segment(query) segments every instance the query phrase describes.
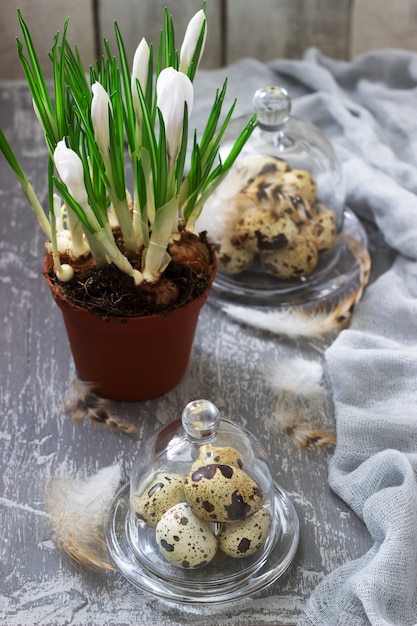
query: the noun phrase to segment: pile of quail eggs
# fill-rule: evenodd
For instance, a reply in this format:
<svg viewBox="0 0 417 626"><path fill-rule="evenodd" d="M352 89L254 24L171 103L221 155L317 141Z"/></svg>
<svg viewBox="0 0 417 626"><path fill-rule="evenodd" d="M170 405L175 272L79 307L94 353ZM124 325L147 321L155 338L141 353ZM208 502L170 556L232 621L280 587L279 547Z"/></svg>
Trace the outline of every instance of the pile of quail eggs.
<svg viewBox="0 0 417 626"><path fill-rule="evenodd" d="M262 489L244 469L242 458L238 451L230 447L215 447L207 444L201 446L199 455L186 476L175 473L159 473L156 477L135 500L134 507L136 516L148 527L155 530L156 543L163 557L175 566L186 569L193 569L205 566L213 560L219 550L229 557L238 559L253 555L266 542L271 526L271 515L265 504L266 497Z"/></svg>
<svg viewBox="0 0 417 626"><path fill-rule="evenodd" d="M252 154L241 158L214 196L215 210L226 217L217 232L211 232L212 224L207 223L207 231L213 240L217 253L219 270L229 274L241 274L259 261L263 272L280 279L291 279L303 277L311 273L317 265L320 254L331 250L335 243L337 227L334 213L317 200L317 182L307 170L291 168L286 160L270 156Z"/></svg>

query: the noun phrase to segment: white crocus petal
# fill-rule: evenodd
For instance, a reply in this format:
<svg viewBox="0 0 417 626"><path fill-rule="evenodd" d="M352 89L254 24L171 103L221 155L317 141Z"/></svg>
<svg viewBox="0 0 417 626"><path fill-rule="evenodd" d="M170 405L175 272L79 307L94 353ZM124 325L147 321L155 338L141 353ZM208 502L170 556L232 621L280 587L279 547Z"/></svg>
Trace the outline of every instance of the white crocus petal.
<svg viewBox="0 0 417 626"><path fill-rule="evenodd" d="M157 81L157 105L161 112L165 124L166 136L168 151L171 162L176 158L179 150L182 134L185 103L187 103L188 113L188 117L192 110L194 95L193 86L189 78L183 73L178 71L171 67L169 67L161 71Z"/></svg>
<svg viewBox="0 0 417 626"><path fill-rule="evenodd" d="M54 152L54 160L60 179L64 182L71 194L78 203L83 206L87 201L87 195L84 182L84 174L82 161L78 155L71 149L67 147L64 140L60 140L57 145Z"/></svg>
<svg viewBox="0 0 417 626"><path fill-rule="evenodd" d="M205 12L201 9L191 19L188 24L180 52L180 61L179 70L184 73L187 73L190 64L193 58L198 41L203 25L206 20ZM199 62L203 53L205 45L207 33L207 27L205 30L203 42L198 61Z"/></svg>
<svg viewBox="0 0 417 626"><path fill-rule="evenodd" d="M136 109L139 104L139 100L137 92L137 80L145 94L148 77L150 51L146 39L143 37L134 54L131 79L131 87L135 108Z"/></svg>
<svg viewBox="0 0 417 626"><path fill-rule="evenodd" d="M100 151L103 156L107 155L109 151L109 145L110 141L109 136L109 108L111 111L111 102L109 96L104 88L99 82L95 82L92 86L93 97L91 107L91 114L94 131L94 135Z"/></svg>

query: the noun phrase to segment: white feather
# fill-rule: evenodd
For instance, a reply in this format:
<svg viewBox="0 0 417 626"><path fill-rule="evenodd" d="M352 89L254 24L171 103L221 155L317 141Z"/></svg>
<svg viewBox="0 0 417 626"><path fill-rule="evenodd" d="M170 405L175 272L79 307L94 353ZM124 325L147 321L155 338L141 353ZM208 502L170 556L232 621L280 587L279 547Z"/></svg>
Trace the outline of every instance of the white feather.
<svg viewBox="0 0 417 626"><path fill-rule="evenodd" d="M319 337L326 334L340 330L340 326L337 322L335 318L334 312L307 312L301 309L295 308L288 308L277 310L268 310L248 309L247 307L236 305L224 305L222 310L234 320L277 335L284 335L291 338L302 337Z"/></svg>
<svg viewBox="0 0 417 626"><path fill-rule="evenodd" d="M282 390L290 391L297 395L304 396L310 396L321 395L323 392L323 370L322 366L318 361L308 360L301 357L296 357L282 360L276 363L266 365L265 370L266 379L274 392L278 392Z"/></svg>
<svg viewBox="0 0 417 626"><path fill-rule="evenodd" d="M59 547L75 561L89 566L113 570L113 566L109 563L103 533L103 524L121 480L121 468L118 464L100 469L96 474L83 481L65 474L52 480L47 490L46 507L49 514L55 541Z"/></svg>

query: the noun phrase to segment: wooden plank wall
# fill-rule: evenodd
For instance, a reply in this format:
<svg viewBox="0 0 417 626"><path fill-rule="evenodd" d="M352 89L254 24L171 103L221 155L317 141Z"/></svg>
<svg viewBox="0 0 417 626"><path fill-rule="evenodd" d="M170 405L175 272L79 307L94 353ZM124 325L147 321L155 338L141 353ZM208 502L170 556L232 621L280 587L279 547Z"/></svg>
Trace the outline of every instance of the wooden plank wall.
<svg viewBox="0 0 417 626"><path fill-rule="evenodd" d="M52 47L55 33L61 29L70 10L71 18L67 36L71 42L77 42L83 59L87 62L94 61L95 57L94 34L94 23L90 0L72 0L70 9L67 0L0 0L1 5L0 16L0 79L9 79L22 78L23 74L17 54L16 43L16 37L23 39L17 17L17 7L19 7L28 26L43 68L47 75L51 75L51 64L47 56Z"/></svg>
<svg viewBox="0 0 417 626"><path fill-rule="evenodd" d="M417 0L353 0L259 0L255 3L244 0L207 0L207 13L209 21L209 34L202 67L212 68L228 64L242 57L251 56L263 61L280 57L300 58L307 47L316 46L329 56L347 60L370 49L389 47L396 47L417 51ZM51 47L55 32L62 28L65 19L70 13L69 41L77 43L86 65L95 60L104 36L114 42L113 23L116 18L126 41L127 50L130 57L143 34L150 41L157 42L161 25L164 6L168 3L175 25L179 44L188 20L201 6L201 0L74 0L69 4L67 0L1 0L0 23L0 79L22 78L22 71L17 57L15 36L21 37L15 7L20 7L39 51L46 73L51 72L47 53Z"/></svg>

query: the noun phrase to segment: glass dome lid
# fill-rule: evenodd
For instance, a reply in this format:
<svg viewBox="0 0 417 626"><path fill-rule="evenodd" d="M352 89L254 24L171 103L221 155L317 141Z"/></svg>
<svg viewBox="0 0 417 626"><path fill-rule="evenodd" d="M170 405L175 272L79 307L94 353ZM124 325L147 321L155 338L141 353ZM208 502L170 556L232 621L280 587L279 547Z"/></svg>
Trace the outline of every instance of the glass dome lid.
<svg viewBox="0 0 417 626"><path fill-rule="evenodd" d="M165 599L191 603L223 603L264 588L279 577L289 566L296 552L299 536L298 520L294 507L286 494L273 480L268 456L253 435L226 419L222 419L216 406L208 400L196 400L186 406L180 419L172 422L158 430L141 448L133 464L129 484L125 485L114 501L106 530L106 538L110 553L118 569L135 585Z"/></svg>
<svg viewBox="0 0 417 626"><path fill-rule="evenodd" d="M319 297L321 291L328 293L334 290L334 279L338 287L342 282L339 275L347 273L346 282L350 281L352 267L356 265L345 237L354 235L366 240L352 213L345 206L345 191L341 167L331 144L316 126L291 114L291 100L286 90L278 86L267 86L256 91L253 98L253 107L258 117L258 124L230 172L208 200L197 223L198 230L206 230L216 250L218 259L218 273L212 290L219 296L244 303L264 305L297 304ZM247 119L236 119L229 125L230 143L226 137L222 157L226 156Z"/></svg>

